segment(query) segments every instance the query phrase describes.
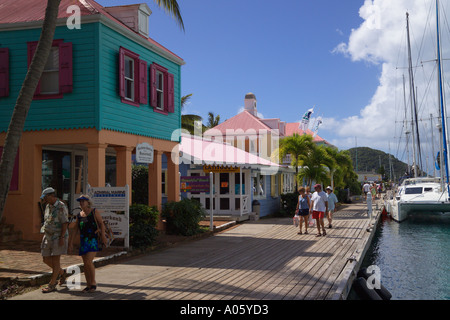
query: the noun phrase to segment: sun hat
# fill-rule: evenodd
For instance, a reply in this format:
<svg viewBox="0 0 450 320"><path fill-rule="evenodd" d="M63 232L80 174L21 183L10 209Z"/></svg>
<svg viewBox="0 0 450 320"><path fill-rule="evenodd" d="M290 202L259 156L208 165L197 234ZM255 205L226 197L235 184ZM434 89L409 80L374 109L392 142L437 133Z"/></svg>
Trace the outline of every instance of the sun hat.
<svg viewBox="0 0 450 320"><path fill-rule="evenodd" d="M76 201L81 202L79 201L84 200L88 202L88 207L93 207L93 205L94 205L92 200L89 196L85 194L81 194L79 198L76 199Z"/></svg>
<svg viewBox="0 0 450 320"><path fill-rule="evenodd" d="M75 200L78 201L78 202L82 200L90 201L92 200L88 197L90 196L85 195L81 195L80 197Z"/></svg>
<svg viewBox="0 0 450 320"><path fill-rule="evenodd" d="M57 192L54 190L56 189L51 188L53 187L49 187L45 189L42 192L40 199L43 199L46 195Z"/></svg>

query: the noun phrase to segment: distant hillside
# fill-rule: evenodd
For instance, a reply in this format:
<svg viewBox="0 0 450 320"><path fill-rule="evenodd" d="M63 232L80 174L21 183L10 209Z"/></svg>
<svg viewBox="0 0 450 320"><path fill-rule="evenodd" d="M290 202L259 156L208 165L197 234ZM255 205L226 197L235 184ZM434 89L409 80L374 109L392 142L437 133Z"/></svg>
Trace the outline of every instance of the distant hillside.
<svg viewBox="0 0 450 320"><path fill-rule="evenodd" d="M381 166L384 167L385 173L384 175L388 178L390 173L389 168L389 154L382 151L373 149L366 147L360 147L354 148L348 150L350 153L355 171L360 172L369 172L378 173L380 166L380 160L381 162ZM403 175L407 169L407 164L399 160L391 155L392 172L393 178L396 177L397 179ZM356 153L357 155L357 163L356 160Z"/></svg>

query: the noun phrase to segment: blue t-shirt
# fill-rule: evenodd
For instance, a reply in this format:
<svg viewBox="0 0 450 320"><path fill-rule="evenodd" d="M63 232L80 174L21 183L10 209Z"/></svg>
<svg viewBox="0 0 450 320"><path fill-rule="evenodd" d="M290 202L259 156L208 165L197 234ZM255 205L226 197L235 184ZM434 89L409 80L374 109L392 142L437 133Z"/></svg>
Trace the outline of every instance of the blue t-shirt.
<svg viewBox="0 0 450 320"><path fill-rule="evenodd" d="M338 200L335 194L331 192L330 194L327 194L328 198L328 209L329 211L333 211L335 209L335 205L338 201Z"/></svg>

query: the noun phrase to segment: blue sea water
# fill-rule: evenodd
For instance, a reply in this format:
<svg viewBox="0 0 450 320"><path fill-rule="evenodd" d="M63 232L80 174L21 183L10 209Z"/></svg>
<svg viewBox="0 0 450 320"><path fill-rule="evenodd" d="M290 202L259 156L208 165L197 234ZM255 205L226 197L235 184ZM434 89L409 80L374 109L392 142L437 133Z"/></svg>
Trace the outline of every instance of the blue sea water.
<svg viewBox="0 0 450 320"><path fill-rule="evenodd" d="M392 295L392 300L450 300L450 215L431 216L424 214L414 214L407 220L401 223L383 217L379 225L372 244L363 261L362 268L372 265L378 266L381 271L381 283Z"/></svg>

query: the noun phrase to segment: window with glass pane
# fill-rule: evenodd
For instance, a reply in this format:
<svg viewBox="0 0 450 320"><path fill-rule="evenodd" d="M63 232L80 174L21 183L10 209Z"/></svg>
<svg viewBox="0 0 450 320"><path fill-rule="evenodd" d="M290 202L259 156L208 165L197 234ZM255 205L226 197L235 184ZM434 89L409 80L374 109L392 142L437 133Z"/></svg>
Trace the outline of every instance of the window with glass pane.
<svg viewBox="0 0 450 320"><path fill-rule="evenodd" d="M131 58L126 56L125 59L125 98L134 101L134 94L135 90L134 81L134 73L135 75L134 66L134 60Z"/></svg>
<svg viewBox="0 0 450 320"><path fill-rule="evenodd" d="M45 95L46 94L59 94L59 47L52 47L48 58L41 77L40 88L40 93Z"/></svg>
<svg viewBox="0 0 450 320"><path fill-rule="evenodd" d="M220 173L220 194L228 194L230 193L230 189L229 182L230 182L229 173Z"/></svg>
<svg viewBox="0 0 450 320"><path fill-rule="evenodd" d="M157 71L156 76L156 82L157 102L157 109L163 110L164 108L164 76L162 72Z"/></svg>

